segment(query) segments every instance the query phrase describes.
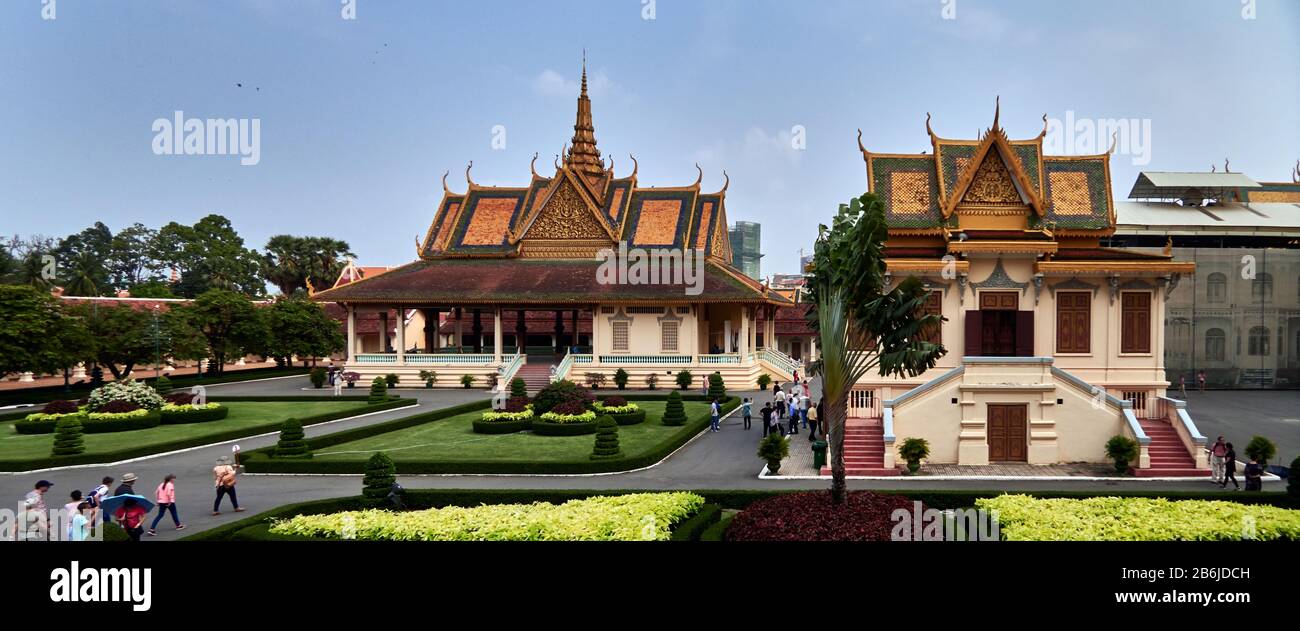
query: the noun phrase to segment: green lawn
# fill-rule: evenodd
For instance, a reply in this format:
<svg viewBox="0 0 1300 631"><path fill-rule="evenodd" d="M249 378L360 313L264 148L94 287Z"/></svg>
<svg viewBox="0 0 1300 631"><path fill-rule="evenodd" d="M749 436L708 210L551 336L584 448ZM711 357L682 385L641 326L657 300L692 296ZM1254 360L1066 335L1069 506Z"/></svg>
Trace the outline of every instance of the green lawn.
<svg viewBox="0 0 1300 631"><path fill-rule="evenodd" d="M539 436L526 432L497 435L473 433L472 422L482 415L480 410L421 425L329 447L314 452L313 461L364 461L377 451L385 451L394 461L527 463L550 462L587 462L594 443L594 435L566 436ZM663 426L660 420L666 404L662 401L634 401L648 413L645 421L636 425L619 427L620 446L626 457L634 457L651 451L690 430L687 426ZM688 418L693 419L707 416L709 403L688 401L683 404Z"/></svg>
<svg viewBox="0 0 1300 631"><path fill-rule="evenodd" d="M305 401L301 402L237 402L221 403L229 407L230 413L226 419L202 423L163 425L149 429L84 435L87 454L109 453L129 448L138 448L236 431L245 430L252 434L278 430L281 423L289 417L302 417L363 408L367 405L362 401L335 402ZM16 432L12 423L0 424L0 461L49 457L53 441L53 434L24 435Z"/></svg>

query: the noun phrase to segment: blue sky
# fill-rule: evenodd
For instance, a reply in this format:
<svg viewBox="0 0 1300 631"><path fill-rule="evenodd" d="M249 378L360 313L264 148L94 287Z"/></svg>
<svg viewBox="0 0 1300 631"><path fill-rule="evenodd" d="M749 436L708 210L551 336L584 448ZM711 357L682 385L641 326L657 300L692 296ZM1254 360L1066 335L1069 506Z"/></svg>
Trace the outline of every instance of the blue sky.
<svg viewBox="0 0 1300 631"><path fill-rule="evenodd" d="M463 191L466 162L479 184L524 185L534 151L542 173L571 136L582 49L587 48L598 146L624 175L635 152L642 185L689 185L702 165L705 190L721 188L723 168L730 174L729 218L763 223L764 273L794 271L798 255L840 203L865 191L865 170L854 139L860 126L868 149L884 152L926 151L925 113L941 137L971 137L991 123L995 95L1002 96L1002 125L1014 139L1038 134L1042 117L1150 120L1150 164L1136 167L1130 155L1111 162L1116 199L1124 198L1138 170L1205 170L1229 157L1233 168L1262 181L1286 180L1300 150L1300 3L1278 0L1023 2L977 0L823 1L655 0L652 20L643 19L646 0L511 2L355 0L356 20L343 20L341 0L55 0L56 20L42 20L43 0L0 2L0 233L63 235L102 219L114 230L138 221L155 227L172 220L189 223L212 212L228 215L253 248L279 233L328 235L348 240L364 265L407 263L433 215L446 169L452 190ZM248 167L232 156L158 156L151 151L153 121L179 110L196 117L261 119L261 162ZM492 128L506 128L506 148L493 149ZM797 125L807 132L804 150L790 146Z"/></svg>

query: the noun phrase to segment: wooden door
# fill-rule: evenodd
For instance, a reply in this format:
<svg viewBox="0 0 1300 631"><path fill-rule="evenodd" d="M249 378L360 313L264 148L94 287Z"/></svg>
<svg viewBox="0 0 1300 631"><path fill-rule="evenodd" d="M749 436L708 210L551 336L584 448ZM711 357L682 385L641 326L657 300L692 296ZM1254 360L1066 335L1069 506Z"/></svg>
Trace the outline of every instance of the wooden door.
<svg viewBox="0 0 1300 631"><path fill-rule="evenodd" d="M790 345L790 357L795 360L802 360L802 340L791 340Z"/></svg>
<svg viewBox="0 0 1300 631"><path fill-rule="evenodd" d="M985 311L982 316L981 355L988 357L1009 357L1017 355L1017 324L1016 311Z"/></svg>
<svg viewBox="0 0 1300 631"><path fill-rule="evenodd" d="M990 462L1027 462L1027 404L987 404L987 436Z"/></svg>

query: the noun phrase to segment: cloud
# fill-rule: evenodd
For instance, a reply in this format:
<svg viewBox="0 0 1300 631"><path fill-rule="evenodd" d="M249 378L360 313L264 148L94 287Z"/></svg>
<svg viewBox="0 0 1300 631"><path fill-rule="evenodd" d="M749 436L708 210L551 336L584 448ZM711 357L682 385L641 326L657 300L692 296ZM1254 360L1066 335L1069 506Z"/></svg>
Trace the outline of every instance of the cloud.
<svg viewBox="0 0 1300 631"><path fill-rule="evenodd" d="M580 75L570 79L555 70L548 68L539 73L533 80L533 90L541 96L574 98L580 93ZM614 86L603 69L593 72L588 71L588 86L589 94L593 99L609 94Z"/></svg>

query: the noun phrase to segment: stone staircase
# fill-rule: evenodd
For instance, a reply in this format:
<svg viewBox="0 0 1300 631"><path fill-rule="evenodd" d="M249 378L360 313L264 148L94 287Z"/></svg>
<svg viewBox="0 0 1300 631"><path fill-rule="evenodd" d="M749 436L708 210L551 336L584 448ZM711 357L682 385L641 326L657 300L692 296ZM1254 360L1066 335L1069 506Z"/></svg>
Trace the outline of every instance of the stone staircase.
<svg viewBox="0 0 1300 631"><path fill-rule="evenodd" d="M1150 467L1145 469L1134 469L1135 475L1139 477L1176 477L1209 476L1212 472L1207 469L1197 469L1194 457L1190 454L1176 431L1170 424L1159 419L1138 419L1143 432L1151 439L1148 449Z"/></svg>
<svg viewBox="0 0 1300 631"><path fill-rule="evenodd" d="M885 448L883 440L883 426L880 418L869 419L851 418L846 421L844 448L845 472L847 476L896 476L900 474L900 470L896 468L885 468L884 463ZM821 475L832 475L829 464L821 468Z"/></svg>
<svg viewBox="0 0 1300 631"><path fill-rule="evenodd" d="M529 394L534 395L550 383L550 372L552 367L551 363L540 361L526 363L520 367L515 376L524 380Z"/></svg>

